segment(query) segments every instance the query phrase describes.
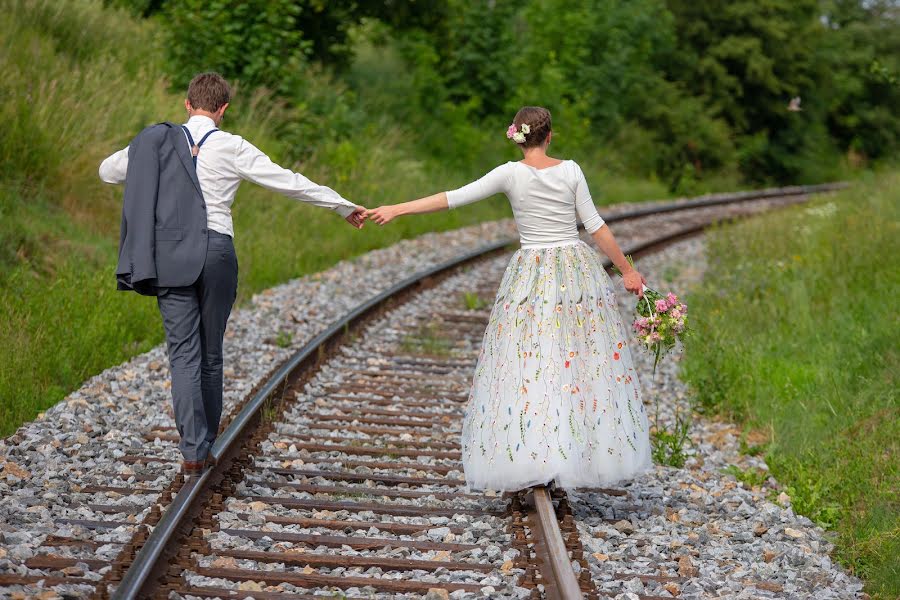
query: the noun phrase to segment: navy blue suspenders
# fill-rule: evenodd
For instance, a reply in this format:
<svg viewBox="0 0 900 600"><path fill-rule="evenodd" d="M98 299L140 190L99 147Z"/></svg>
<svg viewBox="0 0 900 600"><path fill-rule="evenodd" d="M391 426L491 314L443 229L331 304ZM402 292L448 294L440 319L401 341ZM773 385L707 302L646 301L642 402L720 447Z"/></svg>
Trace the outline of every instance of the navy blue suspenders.
<svg viewBox="0 0 900 600"><path fill-rule="evenodd" d="M211 134L219 130L215 128L206 133L199 142L200 143L195 144L190 132L186 126L182 125L184 131L191 146L192 156L195 169L197 164L197 158L200 148Z"/></svg>

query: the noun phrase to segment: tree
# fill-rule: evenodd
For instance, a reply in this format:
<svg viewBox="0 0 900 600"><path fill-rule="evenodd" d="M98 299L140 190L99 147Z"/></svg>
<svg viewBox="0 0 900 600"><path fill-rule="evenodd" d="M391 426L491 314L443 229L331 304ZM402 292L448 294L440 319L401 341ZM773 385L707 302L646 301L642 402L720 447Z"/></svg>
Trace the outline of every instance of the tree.
<svg viewBox="0 0 900 600"><path fill-rule="evenodd" d="M884 1L835 0L824 5L822 25L828 29L819 50L819 59L823 67L822 94L825 100L826 122L829 133L843 150L874 159L892 156L900 146L900 115L896 107L900 106L900 9L895 2Z"/></svg>
<svg viewBox="0 0 900 600"><path fill-rule="evenodd" d="M265 86L286 94L295 88L301 75L299 66L303 64L311 52L312 45L297 27L297 22L304 9L302 5L291 0L180 0L167 5L165 18L168 22L169 50L175 87L184 87L195 73L208 70L215 70L227 78L235 79L250 87Z"/></svg>
<svg viewBox="0 0 900 600"><path fill-rule="evenodd" d="M664 67L671 77L687 86L702 99L713 117L721 117L741 138L742 169L746 177L755 180L765 179L790 180L800 175L804 157L817 148L821 135L813 124L820 119L823 111L822 102L816 100L817 71L815 56L822 29L818 22L818 3L813 0L669 0L668 5L674 15L678 41L677 49ZM787 111L789 101L797 95L804 99L804 111L799 113Z"/></svg>

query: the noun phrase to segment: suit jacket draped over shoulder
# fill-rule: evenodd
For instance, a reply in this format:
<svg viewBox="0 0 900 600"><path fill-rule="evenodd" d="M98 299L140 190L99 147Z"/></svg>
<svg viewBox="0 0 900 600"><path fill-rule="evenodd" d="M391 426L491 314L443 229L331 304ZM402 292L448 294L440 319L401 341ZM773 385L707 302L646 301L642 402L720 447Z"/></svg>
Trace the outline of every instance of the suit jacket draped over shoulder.
<svg viewBox="0 0 900 600"><path fill-rule="evenodd" d="M199 276L203 266L208 242L206 208L187 141L180 127L171 123L161 123L145 129L130 142L121 224L118 266L116 272L118 289L135 291L145 295L158 295L165 288L191 285Z"/></svg>

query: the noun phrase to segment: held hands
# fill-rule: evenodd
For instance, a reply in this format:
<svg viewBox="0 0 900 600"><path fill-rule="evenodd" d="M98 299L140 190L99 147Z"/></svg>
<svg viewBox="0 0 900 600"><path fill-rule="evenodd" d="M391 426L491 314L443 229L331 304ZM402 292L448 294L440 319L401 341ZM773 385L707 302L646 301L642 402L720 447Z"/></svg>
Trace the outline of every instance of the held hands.
<svg viewBox="0 0 900 600"><path fill-rule="evenodd" d="M385 224L402 214L397 205L389 205L383 206L373 209L368 209L362 205L357 205L354 211L349 215L345 219L349 224L358 229L362 229L365 221L369 218L381 226Z"/></svg>
<svg viewBox="0 0 900 600"><path fill-rule="evenodd" d="M349 215L345 219L349 224L358 229L362 229L365 221L369 218L381 226L391 221L402 213L398 208L398 205L389 205L383 206L373 209L368 209L362 205L357 205L354 211Z"/></svg>
<svg viewBox="0 0 900 600"><path fill-rule="evenodd" d="M365 221L367 209L363 206L357 205L354 211L344 219L356 229L362 229Z"/></svg>

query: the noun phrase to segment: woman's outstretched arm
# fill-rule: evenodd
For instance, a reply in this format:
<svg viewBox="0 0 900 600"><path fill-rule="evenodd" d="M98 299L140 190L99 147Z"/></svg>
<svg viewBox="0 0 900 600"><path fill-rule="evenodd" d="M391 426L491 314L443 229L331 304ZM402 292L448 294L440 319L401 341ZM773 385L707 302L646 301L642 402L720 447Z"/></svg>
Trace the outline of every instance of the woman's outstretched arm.
<svg viewBox="0 0 900 600"><path fill-rule="evenodd" d="M435 212L468 204L487 198L497 193L506 192L511 166L511 162L497 167L479 179L458 189L439 193L420 199L400 204L379 207L367 211L366 216L382 226L397 216Z"/></svg>
<svg viewBox="0 0 900 600"><path fill-rule="evenodd" d="M608 225L605 224L591 234L594 241L603 253L609 258L622 274L624 287L630 292L642 297L643 293L642 288L646 282L644 278L628 261L618 245Z"/></svg>
<svg viewBox="0 0 900 600"><path fill-rule="evenodd" d="M421 214L446 210L450 207L449 206L446 192L440 192L430 196L407 202L394 205L387 205L372 209L367 210L366 214L366 218L371 219L379 225L383 225L389 222L398 216L416 214Z"/></svg>

